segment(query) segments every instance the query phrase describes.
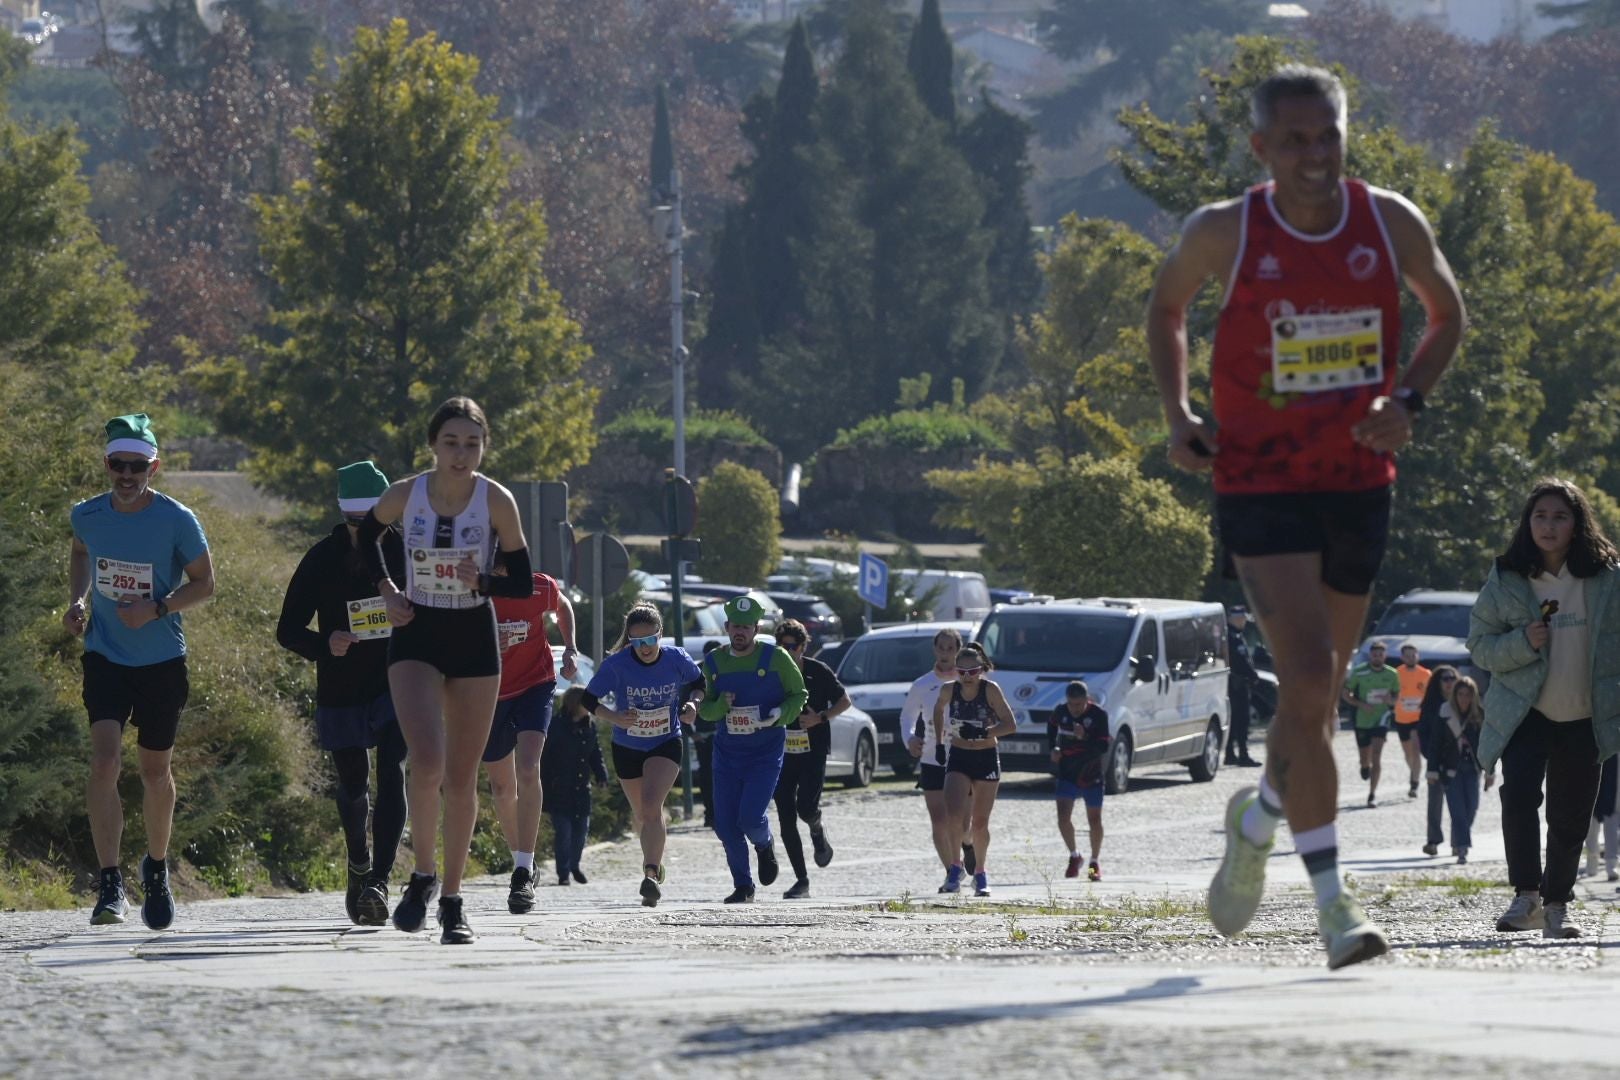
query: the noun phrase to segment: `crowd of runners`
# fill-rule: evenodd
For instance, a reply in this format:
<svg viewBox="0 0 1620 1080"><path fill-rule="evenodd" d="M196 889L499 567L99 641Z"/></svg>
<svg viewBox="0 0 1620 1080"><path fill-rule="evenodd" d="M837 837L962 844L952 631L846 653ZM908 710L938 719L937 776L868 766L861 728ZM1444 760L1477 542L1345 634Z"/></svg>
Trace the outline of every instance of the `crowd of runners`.
<svg viewBox="0 0 1620 1080"><path fill-rule="evenodd" d="M1347 105L1342 85L1327 71L1290 65L1255 92L1251 149L1270 177L1241 196L1196 210L1158 275L1147 314L1149 351L1177 467L1214 473L1215 520L1227 573L1237 578L1272 654L1280 690L1259 783L1235 793L1224 811L1225 853L1208 892L1209 915L1221 934L1240 934L1257 911L1276 829L1285 817L1310 878L1330 968L1382 955L1389 943L1342 885L1336 822L1340 782L1330 746L1341 701L1352 707L1368 806L1375 806L1388 734L1401 741L1411 799L1429 784L1427 852L1440 844L1440 804L1451 806L1453 854L1466 862L1474 811L1501 762L1502 825L1514 898L1498 928L1575 937L1567 912L1584 845L1595 873L1597 837L1615 878L1615 754L1620 744L1620 559L1576 485L1551 479L1535 486L1473 609L1469 649L1489 691L1450 668L1424 669L1412 649L1392 668L1382 647L1346 678L1390 529L1395 462L1464 333L1463 301L1427 220L1405 197L1343 176ZM819 809L832 719L850 704L833 671L806 654L810 634L791 619L759 638L760 607L745 595L725 603L726 642L698 659L664 642L660 609L638 604L588 685L568 690L552 718L557 679L576 676L573 610L558 583L533 569L512 494L478 471L493 432L477 403L459 396L443 403L425 426L432 469L392 483L368 460L336 470L340 524L308 551L288 586L277 640L317 665L316 741L330 755L349 869L346 906L353 923L420 932L433 908L444 944L474 942L461 894L484 765L513 865L508 910L532 911L540 814L551 816L557 884L580 883L593 784L608 781L596 724L611 726L611 760L641 847L640 903L656 907L667 885L665 807L689 734L700 736L711 821L733 880L726 903L748 903L779 877L778 832L795 875L787 899L810 895L801 823L818 868L835 858ZM181 614L211 596L214 575L204 532L191 510L153 489L159 441L144 414L109 421L104 456L110 490L73 507L68 630L85 636L83 697L90 723L89 815L102 871L92 923L122 923L129 908L119 864L121 732L137 726L148 852L141 864L143 922L160 931L175 917L165 858L176 790L168 767L188 686ZM935 667L914 682L901 714L947 893L990 894L991 822L1001 777L998 742L1015 724L986 650L947 629L934 638ZM1077 679L1047 725L1067 876L1101 880L1103 776L1110 749L1109 716ZM1188 389L1188 308L1210 280L1223 290L1211 361L1213 425L1195 414ZM1228 743L1228 764L1250 767L1244 670L1235 663L1233 698L1245 697ZM1401 283L1422 303L1426 326L1402 365ZM390 876L408 819L414 867L395 900ZM1089 852L1076 843L1075 802L1085 804ZM548 640L551 621L563 643L559 665Z"/></svg>

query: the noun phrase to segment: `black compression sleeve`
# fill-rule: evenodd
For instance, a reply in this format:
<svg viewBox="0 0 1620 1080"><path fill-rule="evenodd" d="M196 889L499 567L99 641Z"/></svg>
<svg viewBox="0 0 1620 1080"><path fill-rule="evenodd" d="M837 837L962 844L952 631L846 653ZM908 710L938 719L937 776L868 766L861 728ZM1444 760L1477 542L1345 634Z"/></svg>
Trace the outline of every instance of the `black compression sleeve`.
<svg viewBox="0 0 1620 1080"><path fill-rule="evenodd" d="M533 572L528 549L524 547L513 551L498 551L496 556L507 569L507 575L481 575L480 590L486 595L513 598L525 598L533 595Z"/></svg>
<svg viewBox="0 0 1620 1080"><path fill-rule="evenodd" d="M598 697L587 690L583 692L581 699L581 703L590 715L594 716L596 710L601 704Z"/></svg>
<svg viewBox="0 0 1620 1080"><path fill-rule="evenodd" d="M392 581L386 566L381 540L386 528L376 517L374 509L370 509L358 527L357 544L358 552L364 561L369 578L375 585L386 579ZM399 583L394 583L397 589Z"/></svg>
<svg viewBox="0 0 1620 1080"><path fill-rule="evenodd" d="M706 691L706 680L701 677L687 684L683 689L685 696L683 700L689 699L692 695L704 692Z"/></svg>

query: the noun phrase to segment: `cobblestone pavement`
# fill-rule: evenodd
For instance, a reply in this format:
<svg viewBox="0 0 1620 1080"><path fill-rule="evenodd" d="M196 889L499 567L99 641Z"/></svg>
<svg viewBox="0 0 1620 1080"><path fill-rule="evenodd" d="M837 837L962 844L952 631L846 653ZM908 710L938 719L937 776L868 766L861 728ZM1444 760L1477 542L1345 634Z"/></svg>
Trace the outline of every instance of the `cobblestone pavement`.
<svg viewBox="0 0 1620 1080"><path fill-rule="evenodd" d="M1386 778L1384 806L1364 809L1365 786L1352 778L1341 794L1341 847L1355 890L1392 938L1392 957L1331 975L1324 969L1305 877L1283 833L1270 869L1272 886L1251 931L1230 942L1213 933L1202 913L1202 892L1221 851L1217 817L1228 795L1257 773L1224 769L1213 783L1193 784L1183 768L1158 768L1134 778L1132 792L1107 801L1103 883L1066 880L1048 787L1034 779L1004 785L989 862L994 898L941 897L921 798L899 782L828 795L825 820L838 857L812 874L813 900L781 901L782 879L751 908L717 904L730 887L718 841L694 823L672 830L665 904L647 911L634 894L640 857L634 841L594 848L584 860L591 884L543 888L534 916L507 915L503 882L485 879L468 890L469 917L482 938L473 948L445 949L431 936L347 927L337 895L284 896L183 905L171 932L87 927L87 911L0 914L0 1076L55 1076L104 1063L157 1065L164 1076L284 1072L343 1077L402 1067L426 1076L538 1069L546 1076L938 1075L942 1067L1025 1075L1083 1064L1133 1075L1230 1075L1247 1065L1259 1075L1349 1077L1395 1070L1515 1077L1554 1061L1563 1076L1595 1075L1620 1052L1614 1025L1615 886L1586 881L1574 917L1588 934L1573 943L1494 933L1494 918L1506 901L1496 797L1484 797L1468 866L1422 856L1423 805ZM1337 740L1342 773L1354 778L1353 743Z"/></svg>

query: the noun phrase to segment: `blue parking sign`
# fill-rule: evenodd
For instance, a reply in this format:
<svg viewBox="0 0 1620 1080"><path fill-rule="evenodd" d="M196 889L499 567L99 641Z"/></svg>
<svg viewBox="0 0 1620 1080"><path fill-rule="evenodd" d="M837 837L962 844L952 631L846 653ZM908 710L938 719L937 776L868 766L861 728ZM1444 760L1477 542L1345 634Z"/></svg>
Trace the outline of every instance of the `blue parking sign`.
<svg viewBox="0 0 1620 1080"><path fill-rule="evenodd" d="M858 595L866 604L879 609L886 608L888 599L888 567L884 561L863 551L860 555L857 589Z"/></svg>

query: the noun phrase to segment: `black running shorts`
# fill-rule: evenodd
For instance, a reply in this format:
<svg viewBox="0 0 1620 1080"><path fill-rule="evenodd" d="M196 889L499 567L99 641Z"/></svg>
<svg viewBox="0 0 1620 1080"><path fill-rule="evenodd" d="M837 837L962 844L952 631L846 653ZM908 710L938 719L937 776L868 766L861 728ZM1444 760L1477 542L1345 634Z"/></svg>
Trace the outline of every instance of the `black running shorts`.
<svg viewBox="0 0 1620 1080"><path fill-rule="evenodd" d="M646 761L651 758L663 758L678 764L681 760L681 737L676 735L648 750L642 751L614 743L611 748L615 774L620 779L640 779L643 775ZM704 780L706 785L713 782L711 777Z"/></svg>
<svg viewBox="0 0 1620 1080"><path fill-rule="evenodd" d="M1387 487L1358 492L1216 495L1215 509L1218 531L1225 558L1223 568L1227 577L1237 576L1232 557L1248 558L1288 554L1321 553L1323 584L1339 593L1360 596L1369 594L1384 556L1392 509L1392 488Z"/></svg>
<svg viewBox="0 0 1620 1080"><path fill-rule="evenodd" d="M146 750L163 751L172 749L175 743L180 716L189 695L189 680L185 656L150 665L128 666L115 663L99 653L85 652L82 658L83 677L82 698L91 724L107 720L118 721L121 731L131 720L138 730L138 745Z"/></svg>
<svg viewBox="0 0 1620 1080"><path fill-rule="evenodd" d="M388 661L390 665L408 660L421 661L434 667L446 678L467 678L499 676L501 669L495 613L492 604L486 603L467 609L443 609L413 605L414 617L406 625L393 628L389 641Z"/></svg>
<svg viewBox="0 0 1620 1080"><path fill-rule="evenodd" d="M983 749L968 750L954 746L950 748L948 760L945 769L946 773L960 773L975 781L996 781L1000 779L999 770L999 751L994 747Z"/></svg>

